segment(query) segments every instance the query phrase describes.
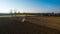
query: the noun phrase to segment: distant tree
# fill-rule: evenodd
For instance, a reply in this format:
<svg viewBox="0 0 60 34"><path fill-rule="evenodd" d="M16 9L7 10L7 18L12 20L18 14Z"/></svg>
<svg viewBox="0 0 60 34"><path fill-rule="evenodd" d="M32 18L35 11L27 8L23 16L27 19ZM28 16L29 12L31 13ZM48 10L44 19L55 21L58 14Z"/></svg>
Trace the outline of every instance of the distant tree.
<svg viewBox="0 0 60 34"><path fill-rule="evenodd" d="M20 14L20 11L18 11L18 14Z"/></svg>
<svg viewBox="0 0 60 34"><path fill-rule="evenodd" d="M53 15L56 16L57 16L57 14Z"/></svg>
<svg viewBox="0 0 60 34"><path fill-rule="evenodd" d="M49 14L48 12L48 16L51 16L50 12Z"/></svg>
<svg viewBox="0 0 60 34"><path fill-rule="evenodd" d="M52 12L52 16L54 16L54 12Z"/></svg>
<svg viewBox="0 0 60 34"><path fill-rule="evenodd" d="M14 14L16 17L17 11L17 10L14 10Z"/></svg>
<svg viewBox="0 0 60 34"><path fill-rule="evenodd" d="M10 10L10 15L13 16L12 10Z"/></svg>
<svg viewBox="0 0 60 34"><path fill-rule="evenodd" d="M56 15L59 16L59 14Z"/></svg>

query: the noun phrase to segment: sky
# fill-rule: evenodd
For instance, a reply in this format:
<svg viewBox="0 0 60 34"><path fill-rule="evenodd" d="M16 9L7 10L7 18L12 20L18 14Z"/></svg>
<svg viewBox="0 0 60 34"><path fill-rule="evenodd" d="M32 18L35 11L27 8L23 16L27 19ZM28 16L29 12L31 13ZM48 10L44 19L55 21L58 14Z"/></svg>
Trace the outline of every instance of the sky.
<svg viewBox="0 0 60 34"><path fill-rule="evenodd" d="M50 13L48 12L60 13L60 0L0 0L0 13L10 13L11 10L14 14L14 10L16 10L16 12L20 11L22 13L26 13L24 12L29 13Z"/></svg>

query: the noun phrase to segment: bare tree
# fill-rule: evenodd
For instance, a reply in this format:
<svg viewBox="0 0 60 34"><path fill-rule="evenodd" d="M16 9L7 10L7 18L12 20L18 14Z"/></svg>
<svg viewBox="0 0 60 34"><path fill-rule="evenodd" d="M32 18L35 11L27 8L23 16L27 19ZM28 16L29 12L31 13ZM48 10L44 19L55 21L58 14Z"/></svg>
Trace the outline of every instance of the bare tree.
<svg viewBox="0 0 60 34"><path fill-rule="evenodd" d="M20 11L18 11L18 14L20 14Z"/></svg>
<svg viewBox="0 0 60 34"><path fill-rule="evenodd" d="M52 12L52 16L54 16L54 12Z"/></svg>
<svg viewBox="0 0 60 34"><path fill-rule="evenodd" d="M12 10L10 8L10 15L13 16Z"/></svg>
<svg viewBox="0 0 60 34"><path fill-rule="evenodd" d="M16 17L17 12L16 14L17 10L14 10L14 14Z"/></svg>

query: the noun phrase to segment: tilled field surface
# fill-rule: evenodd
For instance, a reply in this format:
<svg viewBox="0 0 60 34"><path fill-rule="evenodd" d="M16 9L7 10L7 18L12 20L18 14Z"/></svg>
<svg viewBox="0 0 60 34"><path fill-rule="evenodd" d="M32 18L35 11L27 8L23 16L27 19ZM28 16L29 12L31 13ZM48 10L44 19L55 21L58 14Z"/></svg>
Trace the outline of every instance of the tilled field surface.
<svg viewBox="0 0 60 34"><path fill-rule="evenodd" d="M19 21L9 18L3 18L5 19L0 19L0 34L60 34L60 31L55 29L53 29L46 27L35 24L28 22L30 21L22 23L23 22Z"/></svg>

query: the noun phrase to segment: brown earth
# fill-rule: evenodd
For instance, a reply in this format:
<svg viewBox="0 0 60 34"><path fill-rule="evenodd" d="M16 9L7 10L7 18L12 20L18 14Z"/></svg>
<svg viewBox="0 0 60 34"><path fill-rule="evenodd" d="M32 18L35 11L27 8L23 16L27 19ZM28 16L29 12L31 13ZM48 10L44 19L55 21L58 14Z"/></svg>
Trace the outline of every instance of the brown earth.
<svg viewBox="0 0 60 34"><path fill-rule="evenodd" d="M35 24L48 27L51 28L60 30L60 17L48 17L44 16L44 17L39 16L37 17L29 17L28 21L29 21Z"/></svg>
<svg viewBox="0 0 60 34"><path fill-rule="evenodd" d="M34 17L31 18L30 16L28 20L27 18L27 21L23 23L20 21L14 20L16 19L8 18L0 18L0 34L60 34L60 30L52 28L45 26L39 24L40 22L38 22L39 18L36 19L36 17L32 18ZM44 24L44 23L43 22L43 24ZM38 24L37 24L37 23L38 23Z"/></svg>

